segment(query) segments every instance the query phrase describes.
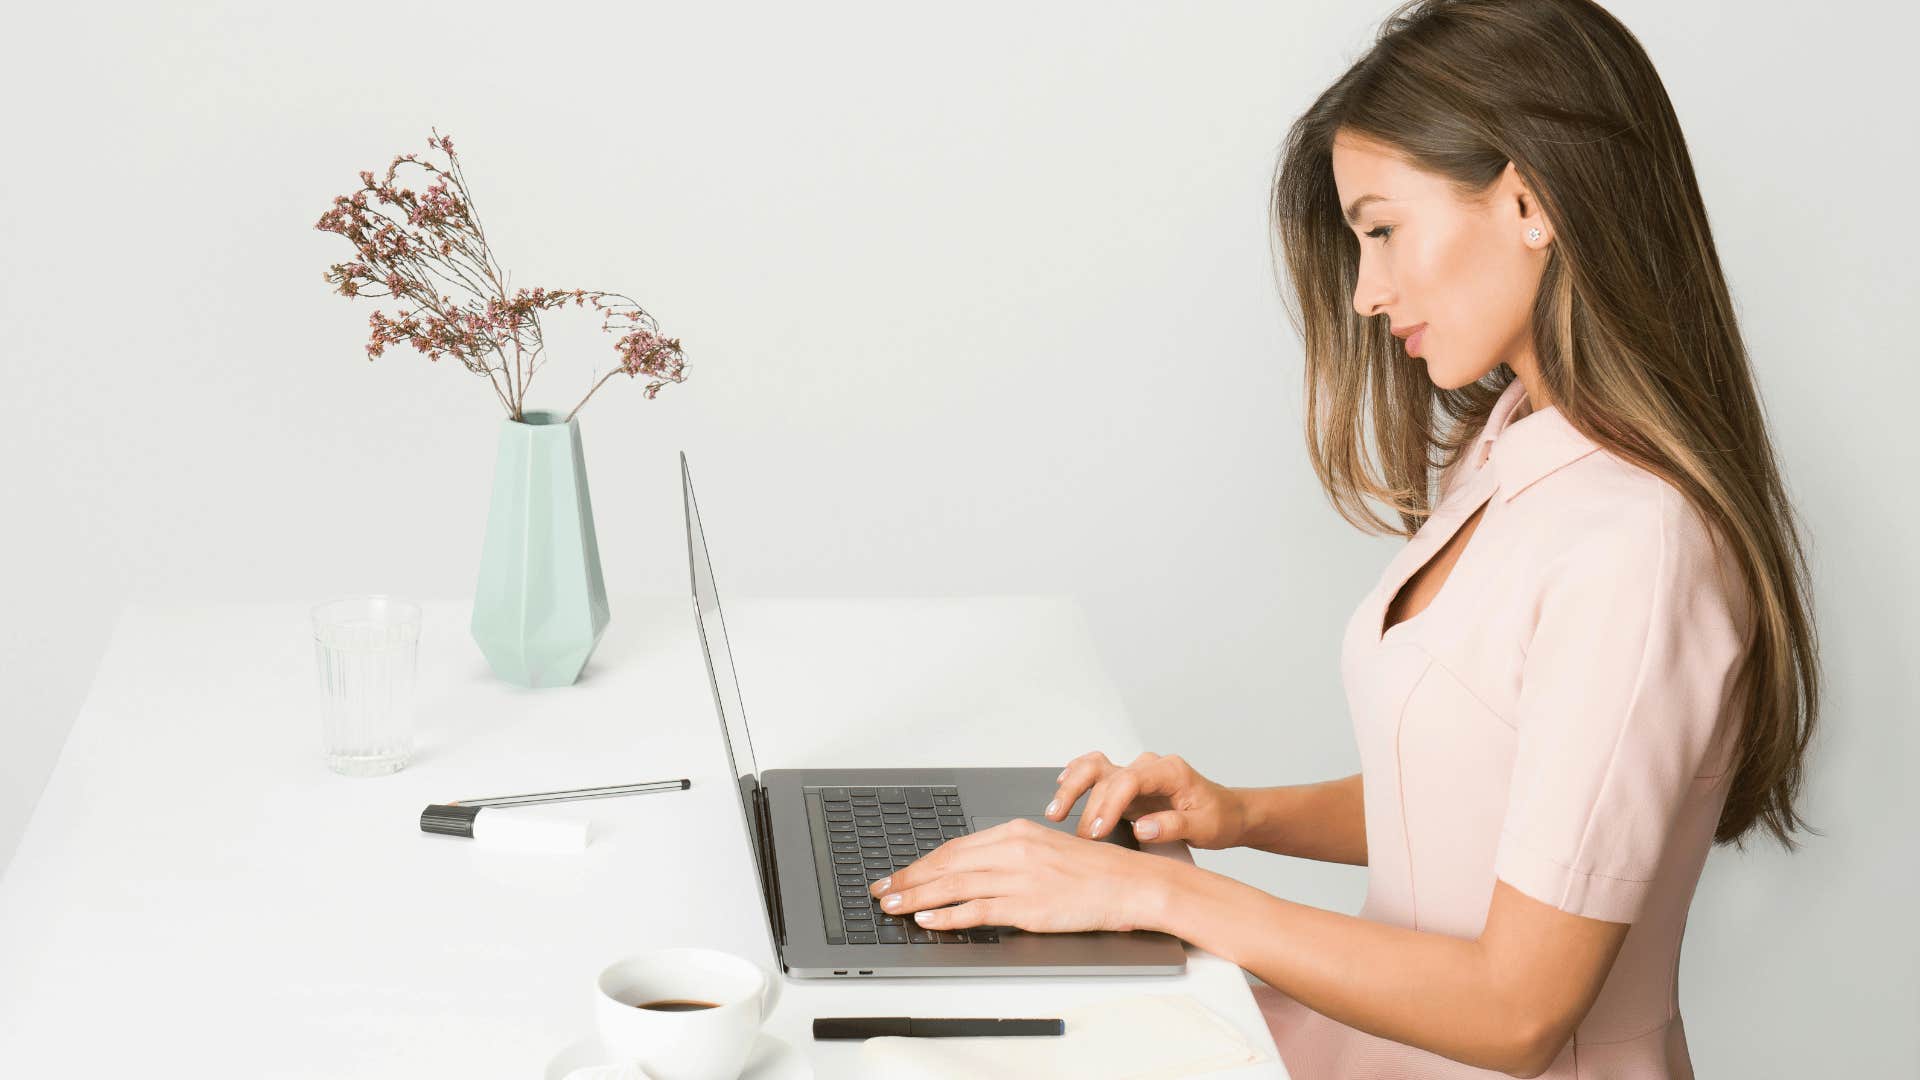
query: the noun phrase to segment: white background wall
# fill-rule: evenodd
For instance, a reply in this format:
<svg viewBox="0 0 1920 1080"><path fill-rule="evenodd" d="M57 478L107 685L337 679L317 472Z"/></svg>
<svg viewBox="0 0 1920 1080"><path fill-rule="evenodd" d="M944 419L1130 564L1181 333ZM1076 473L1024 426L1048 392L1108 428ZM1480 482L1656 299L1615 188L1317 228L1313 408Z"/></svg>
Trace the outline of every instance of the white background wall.
<svg viewBox="0 0 1920 1080"><path fill-rule="evenodd" d="M6 124L0 280L0 514L0 862L27 823L121 604L131 596L317 599L351 590L462 597L475 577L499 407L479 378L399 348L371 365L362 356L370 302L331 295L320 274L350 247L311 227L334 196L439 130L454 137L496 252L517 285L601 288L633 294L685 343L690 380L646 402L636 384L610 384L581 415L609 587L678 595L686 580L673 451L690 453L726 590L743 595L1070 592L1081 600L1147 742L1230 784L1265 785L1345 776L1359 767L1336 672L1337 631L1396 543L1352 532L1321 499L1301 448L1299 350L1281 310L1265 237L1265 197L1285 126L1369 42L1381 3L843 5L131 5L16 10L0 49ZM1811 530L1830 686L1804 805L1824 831L1800 853L1715 851L1693 907L1681 976L1683 1015L1702 1076L1907 1075L1915 1059L1914 659L1914 395L1910 6L1621 0L1612 6L1648 48L1679 111L1794 494ZM611 360L610 339L586 308L548 317L550 356L530 403L568 407ZM1365 872L1242 851L1201 860L1287 897L1352 912ZM290 701L278 723L311 723L307 701Z"/></svg>

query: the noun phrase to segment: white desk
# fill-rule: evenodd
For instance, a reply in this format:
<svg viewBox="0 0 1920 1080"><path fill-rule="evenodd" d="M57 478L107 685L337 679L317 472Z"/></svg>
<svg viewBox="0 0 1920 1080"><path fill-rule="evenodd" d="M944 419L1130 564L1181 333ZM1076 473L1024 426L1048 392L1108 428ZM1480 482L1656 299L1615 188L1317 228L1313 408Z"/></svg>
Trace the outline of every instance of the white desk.
<svg viewBox="0 0 1920 1080"><path fill-rule="evenodd" d="M359 780L332 775L319 759L314 662L303 603L127 609L118 620L103 662L0 889L0 1076L536 1077L553 1054L591 1029L591 980L612 958L651 947L695 943L749 954L777 971L686 597L614 598L612 624L579 683L571 688L520 691L492 677L466 632L466 602L427 605L418 690L421 751L403 772ZM1054 764L1096 747L1123 761L1141 750L1098 662L1077 606L1062 598L735 601L728 614L760 767ZM807 1053L820 1077L860 1076L859 1043L814 1042L809 1020L823 1014L1046 1015L1104 997L1148 990L1193 993L1271 1055L1274 1048L1238 966L1189 947L1189 971L1180 977L892 979L852 982L789 979L767 1030ZM493 851L418 831L417 814L430 802L686 776L690 790L542 807L532 811L595 819L593 846L574 856ZM1278 1060L1231 1076L1285 1077Z"/></svg>

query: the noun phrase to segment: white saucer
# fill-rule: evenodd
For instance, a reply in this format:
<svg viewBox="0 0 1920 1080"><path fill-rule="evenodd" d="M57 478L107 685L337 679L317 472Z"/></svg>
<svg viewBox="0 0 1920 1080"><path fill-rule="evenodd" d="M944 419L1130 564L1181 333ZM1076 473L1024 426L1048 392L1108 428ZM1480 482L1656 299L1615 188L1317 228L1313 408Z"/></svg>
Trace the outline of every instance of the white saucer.
<svg viewBox="0 0 1920 1080"><path fill-rule="evenodd" d="M755 1044L737 1080L812 1080L813 1071L805 1055L780 1038L761 1031L756 1035ZM547 1080L563 1080L573 1070L590 1066L615 1064L616 1060L596 1034L590 1034L573 1043L550 1061L544 1074Z"/></svg>

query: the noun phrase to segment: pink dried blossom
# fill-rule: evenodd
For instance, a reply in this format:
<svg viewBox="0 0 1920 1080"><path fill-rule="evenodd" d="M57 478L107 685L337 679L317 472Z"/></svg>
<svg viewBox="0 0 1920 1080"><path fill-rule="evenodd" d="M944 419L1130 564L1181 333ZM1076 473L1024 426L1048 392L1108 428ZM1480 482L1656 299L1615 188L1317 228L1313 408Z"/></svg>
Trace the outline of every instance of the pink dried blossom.
<svg viewBox="0 0 1920 1080"><path fill-rule="evenodd" d="M679 340L662 336L652 316L626 295L581 289L520 288L510 295L479 223L452 140L435 132L427 145L448 155L445 170L410 153L396 156L379 182L369 169L358 172L363 190L335 198L314 228L340 234L355 246L355 260L332 265L324 276L342 296L395 297L415 304L390 316L376 309L369 318L368 360L384 355L387 346L405 342L434 362L444 355L456 357L471 371L487 377L511 419L523 419L526 388L542 363L539 312L572 302L577 308L590 302L603 313L602 330L625 330L615 343L617 366L599 379L567 416L569 420L612 375L649 376L645 396L651 400L666 383L684 381L684 363ZM433 178L423 192L393 185L399 168L410 163ZM440 291L447 286L466 294L461 301Z"/></svg>

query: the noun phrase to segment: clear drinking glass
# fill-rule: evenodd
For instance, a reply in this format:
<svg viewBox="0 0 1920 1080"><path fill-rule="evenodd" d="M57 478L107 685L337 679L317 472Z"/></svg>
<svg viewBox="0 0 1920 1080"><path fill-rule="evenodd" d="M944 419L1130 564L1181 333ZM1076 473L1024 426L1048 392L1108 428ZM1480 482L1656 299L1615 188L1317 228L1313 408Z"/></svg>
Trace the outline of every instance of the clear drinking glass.
<svg viewBox="0 0 1920 1080"><path fill-rule="evenodd" d="M421 614L420 606L399 598L376 595L337 599L312 608L312 621L321 695L322 747L327 764L334 772L350 776L375 776L397 772L408 764L413 751L413 703Z"/></svg>

